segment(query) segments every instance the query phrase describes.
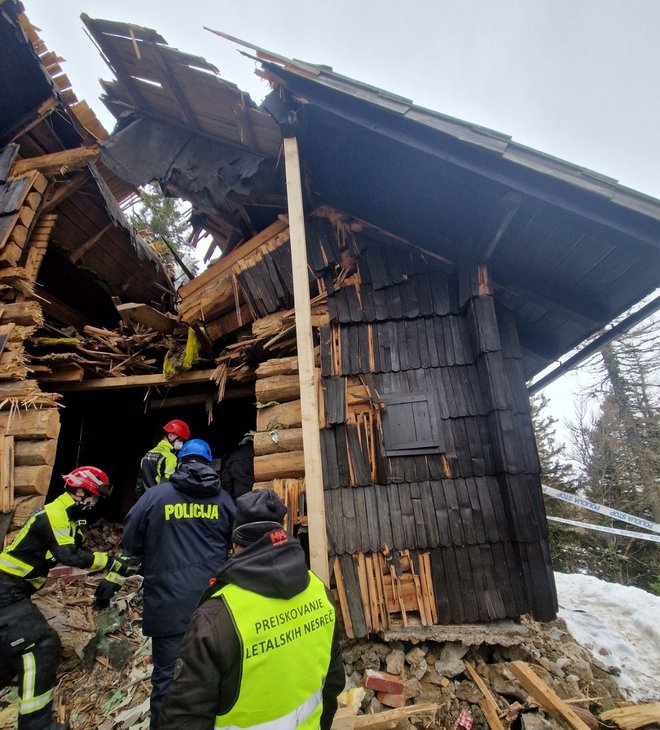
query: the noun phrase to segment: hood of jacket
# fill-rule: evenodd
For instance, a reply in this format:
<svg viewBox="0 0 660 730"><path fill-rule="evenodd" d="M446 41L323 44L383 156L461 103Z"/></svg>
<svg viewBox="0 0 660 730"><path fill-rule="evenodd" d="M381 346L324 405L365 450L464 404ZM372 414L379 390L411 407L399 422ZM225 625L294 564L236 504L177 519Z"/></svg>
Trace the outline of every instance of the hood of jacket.
<svg viewBox="0 0 660 730"><path fill-rule="evenodd" d="M282 530L276 530L267 534L229 558L217 575L215 583L210 586L202 600L206 599L224 585L233 584L269 598L289 599L304 590L310 581L304 551L295 538Z"/></svg>
<svg viewBox="0 0 660 730"><path fill-rule="evenodd" d="M199 462L189 462L178 465L176 471L170 476L169 481L173 486L177 490L188 495L196 497L208 497L217 495L220 490L220 478L218 474L210 465Z"/></svg>

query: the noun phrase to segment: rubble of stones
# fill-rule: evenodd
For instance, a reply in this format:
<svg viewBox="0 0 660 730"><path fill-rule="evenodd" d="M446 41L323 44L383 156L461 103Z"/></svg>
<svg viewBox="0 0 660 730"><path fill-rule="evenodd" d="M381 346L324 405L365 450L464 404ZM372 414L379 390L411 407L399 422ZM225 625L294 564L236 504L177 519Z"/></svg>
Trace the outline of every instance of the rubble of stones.
<svg viewBox="0 0 660 730"><path fill-rule="evenodd" d="M537 675L563 699L598 698L593 702L577 702L571 707L586 710L583 718L589 724L589 707L594 713L617 706L623 699L613 676L617 671L594 658L589 650L575 642L561 619L544 625L522 618L530 633L521 643L513 646L485 645L468 646L457 642L420 642L398 641L383 643L375 639L346 641L343 652L348 687L364 687L365 671L370 670L380 671L402 678L405 704L437 703L441 706L436 720L443 728L452 728L463 710L468 710L474 721L473 730L488 730L488 724L478 704L484 696L467 673L464 662L471 663L503 709L503 725L532 730L568 727L559 720L544 713L530 698L506 667L507 662L520 660L528 663ZM365 714L391 710L381 699L391 703L392 696L366 689L359 712ZM396 726L401 730L428 727L430 721L417 718L406 718ZM507 718L504 711L509 705L515 709Z"/></svg>

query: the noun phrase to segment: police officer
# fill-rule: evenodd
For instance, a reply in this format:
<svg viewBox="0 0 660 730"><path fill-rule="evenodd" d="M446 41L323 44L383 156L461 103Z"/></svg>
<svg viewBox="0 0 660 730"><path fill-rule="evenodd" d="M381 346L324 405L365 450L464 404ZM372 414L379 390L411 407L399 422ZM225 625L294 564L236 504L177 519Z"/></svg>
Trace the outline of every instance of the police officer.
<svg viewBox="0 0 660 730"><path fill-rule="evenodd" d="M171 680L178 651L191 614L209 581L226 559L230 545L231 531L235 510L232 500L221 488L219 475L210 465L212 458L210 447L204 440L190 439L180 449L177 468L168 481L162 482L157 489L150 489L134 506L126 517L122 542L124 553L142 559L144 580L143 633L152 637L153 666L151 704L152 728L164 695Z"/></svg>
<svg viewBox="0 0 660 730"><path fill-rule="evenodd" d="M148 451L142 459L138 473L136 487L136 494L139 498L148 489L168 479L176 469L177 463L177 458L176 454L190 437L190 428L184 421L175 419L164 425L162 438L155 447Z"/></svg>
<svg viewBox="0 0 660 730"><path fill-rule="evenodd" d="M95 571L105 568L110 559L107 553L89 551L83 548L79 526L86 523L99 498L109 495L111 487L106 473L95 466L81 466L64 476L65 492L32 515L6 550L0 554L0 686L5 686L17 673L19 680L19 708L18 729L25 730L65 727L51 722L53 694L61 647L59 638L29 597L45 584L50 568L59 563ZM130 562L117 557L111 563L114 574L125 575L130 569Z"/></svg>
<svg viewBox="0 0 660 730"><path fill-rule="evenodd" d="M281 525L287 510L272 490L255 490L238 499L233 539L234 555L224 564L193 615L182 646L175 674L158 719L158 730L199 730L211 728L297 728L329 730L337 707L337 697L344 687L345 678L339 643L339 629L331 596L326 587L306 566L304 552L300 545Z"/></svg>

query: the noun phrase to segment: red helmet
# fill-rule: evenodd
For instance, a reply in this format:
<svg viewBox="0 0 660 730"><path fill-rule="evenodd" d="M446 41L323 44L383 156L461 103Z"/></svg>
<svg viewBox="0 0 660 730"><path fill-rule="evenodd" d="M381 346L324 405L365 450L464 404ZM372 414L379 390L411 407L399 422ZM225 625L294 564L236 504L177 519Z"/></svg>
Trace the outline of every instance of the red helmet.
<svg viewBox="0 0 660 730"><path fill-rule="evenodd" d="M111 491L111 487L109 479L106 473L102 470L93 466L83 466L75 468L70 473L62 476L66 485L73 488L81 488L86 490L95 495L104 497L109 495Z"/></svg>
<svg viewBox="0 0 660 730"><path fill-rule="evenodd" d="M180 420L172 420L166 424L163 428L165 432L169 433L173 433L185 440L188 440L190 437L190 428L184 421Z"/></svg>

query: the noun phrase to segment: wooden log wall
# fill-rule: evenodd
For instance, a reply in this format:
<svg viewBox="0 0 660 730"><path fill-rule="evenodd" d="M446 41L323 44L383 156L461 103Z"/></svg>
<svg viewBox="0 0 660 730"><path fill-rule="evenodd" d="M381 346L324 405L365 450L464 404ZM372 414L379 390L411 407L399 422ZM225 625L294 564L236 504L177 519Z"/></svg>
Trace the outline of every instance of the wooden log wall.
<svg viewBox="0 0 660 730"><path fill-rule="evenodd" d="M54 213L40 213L48 180L38 171L12 177L11 173L17 149L13 144L0 151L0 513L12 513L8 535L0 534L0 540L10 540L31 512L43 505L51 479L60 425L56 394L42 392L37 381L28 378L32 371L24 347L25 340L43 325L43 314L37 300L33 298L34 287L56 217Z"/></svg>

